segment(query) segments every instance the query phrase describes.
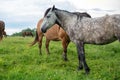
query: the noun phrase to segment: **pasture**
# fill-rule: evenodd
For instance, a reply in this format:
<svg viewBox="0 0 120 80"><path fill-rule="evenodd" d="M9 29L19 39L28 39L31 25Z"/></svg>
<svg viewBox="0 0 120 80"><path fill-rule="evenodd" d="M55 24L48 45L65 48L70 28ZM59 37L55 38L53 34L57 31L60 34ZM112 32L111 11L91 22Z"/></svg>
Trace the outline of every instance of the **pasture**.
<svg viewBox="0 0 120 80"><path fill-rule="evenodd" d="M78 59L75 45L72 43L69 44L68 49L68 60L70 61L65 62L62 58L62 47L61 42L51 42L49 47L50 51L51 54L49 55L46 54L45 45L45 38L43 41L42 52L44 53L41 55L39 55L38 50L38 45L36 44L35 46L31 47L29 47L29 43L30 43L35 39L31 37L24 37L26 38L20 37L6 37L8 38L3 38L3 39L0 43L0 80L120 80L120 43L117 41L110 44L104 45L103 46L97 45L85 45L86 57L87 62L91 70L90 74L86 75L83 73L85 73L84 70L80 71L77 71L78 61Z"/></svg>

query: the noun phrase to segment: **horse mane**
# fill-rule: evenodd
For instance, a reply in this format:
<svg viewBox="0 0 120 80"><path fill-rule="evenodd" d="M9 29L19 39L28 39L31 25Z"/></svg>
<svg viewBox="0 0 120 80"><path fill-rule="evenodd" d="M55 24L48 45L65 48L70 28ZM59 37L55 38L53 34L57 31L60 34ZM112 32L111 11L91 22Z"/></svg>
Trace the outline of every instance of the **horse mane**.
<svg viewBox="0 0 120 80"><path fill-rule="evenodd" d="M44 18L46 16L51 9L52 8L48 8L45 12L44 14ZM69 12L65 10L61 10L61 11L68 12L69 14ZM58 10L60 9L54 8L54 10Z"/></svg>
<svg viewBox="0 0 120 80"><path fill-rule="evenodd" d="M80 13L82 12L71 12L64 10L60 10L68 13L71 13L75 15L77 15L77 19L81 18L80 19L80 20L84 17L91 18L91 15L86 12ZM44 18L46 16L51 9L52 8L48 8L45 12L44 14ZM54 10L58 10L60 9L54 8ZM57 16L57 15L56 14L56 16ZM58 17L59 17L59 16L58 15Z"/></svg>
<svg viewBox="0 0 120 80"><path fill-rule="evenodd" d="M52 8L49 8L45 11L44 16L45 17L46 16L51 9ZM54 9L57 10L57 8Z"/></svg>
<svg viewBox="0 0 120 80"><path fill-rule="evenodd" d="M47 15L51 8L49 8L45 11L44 16L45 17Z"/></svg>
<svg viewBox="0 0 120 80"><path fill-rule="evenodd" d="M84 16L85 17L91 18L91 15L86 12L81 13L79 12L73 12L73 14L78 15L76 16L80 17L81 20Z"/></svg>

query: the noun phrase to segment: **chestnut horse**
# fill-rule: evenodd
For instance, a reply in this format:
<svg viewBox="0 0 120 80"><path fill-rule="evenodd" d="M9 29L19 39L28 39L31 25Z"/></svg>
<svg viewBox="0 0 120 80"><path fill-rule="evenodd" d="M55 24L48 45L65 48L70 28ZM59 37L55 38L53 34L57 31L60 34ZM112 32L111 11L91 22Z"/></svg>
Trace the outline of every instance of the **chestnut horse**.
<svg viewBox="0 0 120 80"><path fill-rule="evenodd" d="M5 37L7 37L7 35L5 31L3 31L4 38Z"/></svg>
<svg viewBox="0 0 120 80"><path fill-rule="evenodd" d="M27 31L23 31L25 32L22 32L22 35L23 37L28 36L32 36L33 38L33 36L32 32Z"/></svg>
<svg viewBox="0 0 120 80"><path fill-rule="evenodd" d="M46 50L47 54L50 54L49 49L49 44L51 40L54 41L62 41L63 51L63 57L66 62L67 58L67 53L66 55L67 51L67 47L70 41L69 37L68 36L65 31L56 24L57 25L55 25L44 34L42 33L40 29L42 21L44 20L42 19L40 19L37 25L36 34L35 40L33 41L31 45L33 45L37 42L38 42L39 48L39 53L42 54L41 48L42 46L42 40L44 35L46 38Z"/></svg>
<svg viewBox="0 0 120 80"><path fill-rule="evenodd" d="M4 31L5 29L5 23L2 21L0 21L0 42L2 40Z"/></svg>

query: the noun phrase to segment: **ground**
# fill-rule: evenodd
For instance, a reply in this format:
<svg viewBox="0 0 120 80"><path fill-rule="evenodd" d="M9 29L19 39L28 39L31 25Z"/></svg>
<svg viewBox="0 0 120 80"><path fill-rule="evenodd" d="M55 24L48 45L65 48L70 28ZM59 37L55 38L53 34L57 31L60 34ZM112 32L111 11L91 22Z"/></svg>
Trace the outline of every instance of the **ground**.
<svg viewBox="0 0 120 80"><path fill-rule="evenodd" d="M62 47L61 42L51 42L50 45L50 55L47 55L45 49L45 40L44 38L42 50L43 54L44 55L39 55L38 50L38 45L36 44L35 46L31 47L29 45L34 39L35 38L28 37L22 38L24 37L6 37L8 38L4 38L0 43L0 80L120 80L120 43L117 41L110 44L101 46L95 45L85 45L86 59L87 63L89 66L91 70L90 74L86 75L84 74L85 72L84 70L78 71L77 69L78 63L78 59L75 45L72 43L71 42L68 48L68 57L69 61L65 62L62 58Z"/></svg>

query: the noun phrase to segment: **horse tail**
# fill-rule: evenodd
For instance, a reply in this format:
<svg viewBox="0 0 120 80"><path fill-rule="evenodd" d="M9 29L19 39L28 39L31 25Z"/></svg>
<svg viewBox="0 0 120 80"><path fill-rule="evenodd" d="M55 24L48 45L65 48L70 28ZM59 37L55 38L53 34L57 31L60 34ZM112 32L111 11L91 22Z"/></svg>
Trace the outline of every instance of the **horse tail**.
<svg viewBox="0 0 120 80"><path fill-rule="evenodd" d="M36 35L34 41L29 45L31 46L35 45L38 41L38 35L36 30Z"/></svg>

